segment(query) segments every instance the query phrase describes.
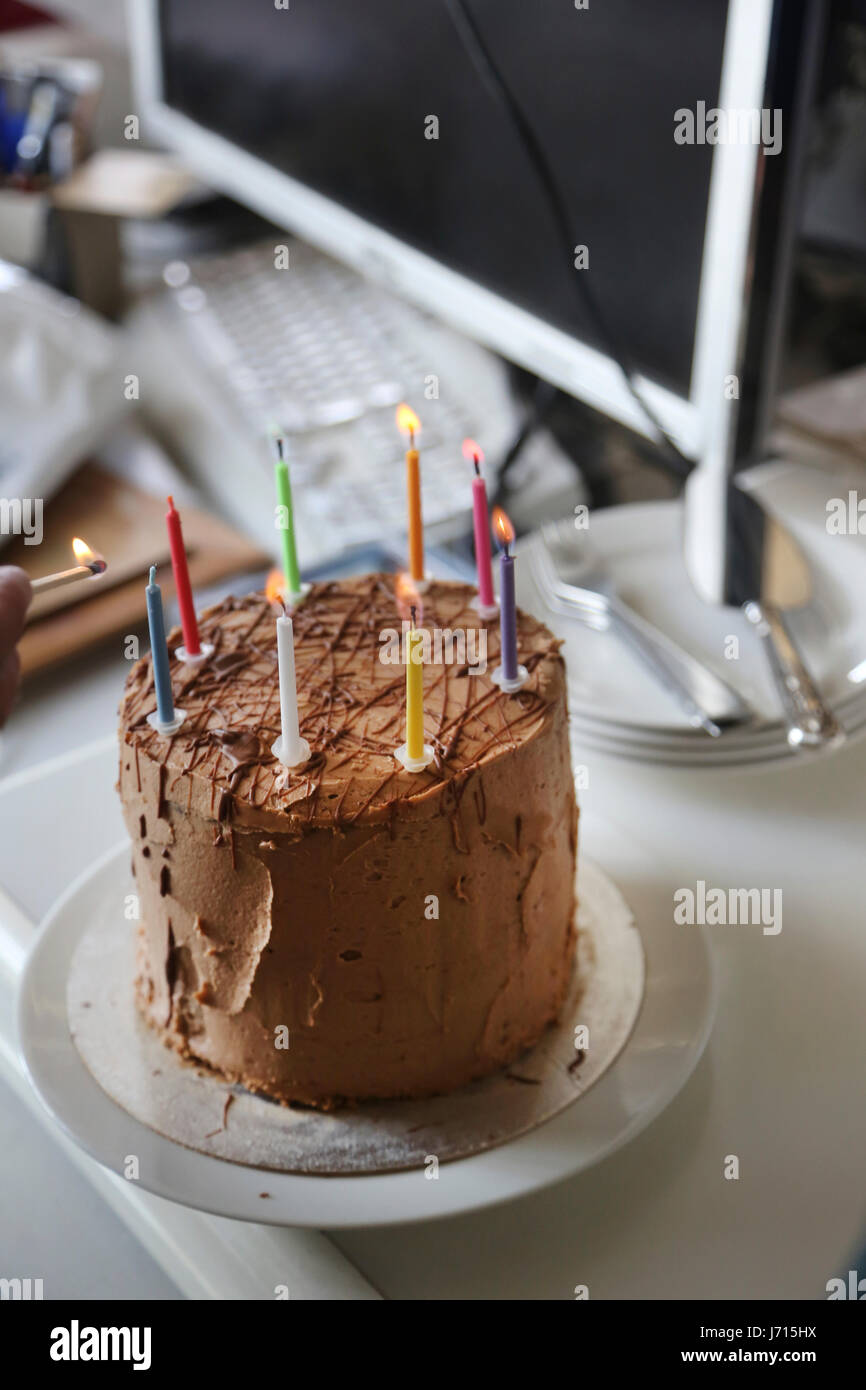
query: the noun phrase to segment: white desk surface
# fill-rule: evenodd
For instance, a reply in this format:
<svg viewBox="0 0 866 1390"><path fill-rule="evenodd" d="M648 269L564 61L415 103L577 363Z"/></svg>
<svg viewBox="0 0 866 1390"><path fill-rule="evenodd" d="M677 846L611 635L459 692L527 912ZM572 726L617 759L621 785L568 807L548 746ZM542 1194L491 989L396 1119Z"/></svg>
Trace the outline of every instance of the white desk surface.
<svg viewBox="0 0 866 1390"><path fill-rule="evenodd" d="M582 794L582 835L591 854L595 813L622 827L623 860L608 866L639 915L641 894L668 894L701 878L712 886L782 888L784 923L780 936L765 936L755 927L717 927L713 933L721 983L718 1021L705 1058L679 1098L645 1134L602 1165L539 1195L473 1216L392 1229L337 1233L336 1243L385 1296L412 1298L571 1298L575 1284L588 1284L591 1298L822 1298L827 1278L848 1270L866 1230L866 1109L863 1105L863 990L866 954L862 892L866 741L830 759L760 770L710 772L644 767L577 749L574 756L589 767L590 788ZM68 1160L45 1150L45 1131L25 1120L21 1101L0 1094L1 1130L17 1139L0 1147L6 1209L18 1213L2 1234L3 1273L40 1274L59 1292L153 1298L173 1296L172 1277L136 1248L112 1211L83 1189ZM111 654L42 680L28 692L0 743L0 784L44 759L110 733L125 667ZM70 864L82 866L123 835L118 807L103 787L86 815L69 818L63 806L46 804L41 825L27 827L32 854L8 851L21 838L4 833L0 847L0 885L37 919L71 877ZM658 866L651 884L630 875L628 845L633 838ZM740 1180L725 1180L723 1166L731 1153L739 1157Z"/></svg>

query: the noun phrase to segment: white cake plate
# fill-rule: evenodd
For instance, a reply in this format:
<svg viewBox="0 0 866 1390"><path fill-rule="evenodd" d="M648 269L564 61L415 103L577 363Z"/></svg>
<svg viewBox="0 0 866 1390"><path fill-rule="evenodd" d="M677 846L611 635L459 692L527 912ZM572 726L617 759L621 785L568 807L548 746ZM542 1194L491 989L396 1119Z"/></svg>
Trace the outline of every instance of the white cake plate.
<svg viewBox="0 0 866 1390"><path fill-rule="evenodd" d="M440 1166L435 1180L427 1176L428 1164L405 1171L344 1176L269 1171L232 1162L180 1145L132 1116L106 1093L85 1065L70 1035L67 992L73 954L94 922L115 914L128 885L129 845L124 843L83 874L57 903L40 930L22 980L19 1019L23 1057L34 1087L51 1114L73 1140L114 1172L135 1171L142 1186L168 1199L228 1217L272 1224L335 1228L394 1224L454 1215L527 1194L590 1166L634 1137L672 1100L694 1069L709 1035L716 1002L710 960L701 928L674 928L671 910L638 918L646 962L646 990L637 1025L615 1064L587 1091L576 1090L575 1101L553 1117L510 1142ZM159 1049L167 1069L178 1065L170 1051ZM596 869L613 894L615 887Z"/></svg>
<svg viewBox="0 0 866 1390"><path fill-rule="evenodd" d="M413 1169L423 1171L434 1157L438 1165L469 1157L512 1140L542 1124L586 1094L613 1065L632 1033L645 995L645 960L633 915L613 883L598 867L582 858L575 967L558 1021L511 1065L452 1092L424 1099L364 1102L328 1113L305 1107L279 1105L170 1052L139 1016L131 984L136 972L136 941L120 908L135 886L131 876L108 909L94 916L78 942L70 964L66 996L68 1025L78 1052L103 1090L135 1119L186 1148L261 1170L342 1177Z"/></svg>

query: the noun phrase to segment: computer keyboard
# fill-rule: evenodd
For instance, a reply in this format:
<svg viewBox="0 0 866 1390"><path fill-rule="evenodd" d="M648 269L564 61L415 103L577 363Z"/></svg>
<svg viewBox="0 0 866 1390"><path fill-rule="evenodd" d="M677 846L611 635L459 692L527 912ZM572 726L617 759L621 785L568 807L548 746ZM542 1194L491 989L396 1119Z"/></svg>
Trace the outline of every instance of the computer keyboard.
<svg viewBox="0 0 866 1390"><path fill-rule="evenodd" d="M338 425L391 409L400 401L413 367L395 330L393 306L345 267L302 245L292 245L289 269L275 271L273 243L211 258L193 267L173 265L166 268L167 280L179 281L174 300L203 353L218 362L254 430L271 417L285 432L302 434Z"/></svg>
<svg viewBox="0 0 866 1390"><path fill-rule="evenodd" d="M289 241L289 269L276 270L274 240L237 250L164 266L164 289L141 300L130 325L142 356L142 405L161 436L226 513L275 553L272 434L280 430L288 441L301 567L320 564L358 545L380 540L399 549L406 526L404 442L395 425L395 406L405 398L421 418L422 490L425 529L436 542L451 539L471 527L471 470L460 450L467 435L479 441L492 467L509 443L520 419L502 362L490 353L304 243Z"/></svg>

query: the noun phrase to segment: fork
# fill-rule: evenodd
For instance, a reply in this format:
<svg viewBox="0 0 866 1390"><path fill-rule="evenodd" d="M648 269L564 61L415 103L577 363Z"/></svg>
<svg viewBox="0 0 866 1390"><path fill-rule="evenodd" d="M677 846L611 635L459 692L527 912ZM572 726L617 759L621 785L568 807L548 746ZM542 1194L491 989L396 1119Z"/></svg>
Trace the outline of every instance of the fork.
<svg viewBox="0 0 866 1390"><path fill-rule="evenodd" d="M737 692L707 667L646 619L640 616L615 593L586 585L577 586L562 580L556 570L550 548L548 528L544 528L528 542L530 566L543 597L553 609L576 617L595 630L610 630L627 646L656 680L675 700L693 728L701 729L711 737L720 737L725 727L752 719L752 712Z"/></svg>

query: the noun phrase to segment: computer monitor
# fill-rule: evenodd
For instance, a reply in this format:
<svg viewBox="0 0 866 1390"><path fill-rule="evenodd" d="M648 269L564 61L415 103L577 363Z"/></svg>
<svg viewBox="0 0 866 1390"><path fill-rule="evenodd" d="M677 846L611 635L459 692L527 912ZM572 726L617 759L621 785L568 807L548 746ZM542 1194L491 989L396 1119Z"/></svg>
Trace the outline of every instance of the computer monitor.
<svg viewBox="0 0 866 1390"><path fill-rule="evenodd" d="M210 183L591 405L651 436L654 430L621 371L622 344L641 398L680 450L714 478L710 493L717 497L734 455L749 457L763 423L778 343L788 226L780 220L790 200L809 44L815 48L821 0L592 0L465 0L475 25L543 147L574 227L575 258L567 262L539 176L500 101L481 77L447 0L285 0L134 0L132 41L139 107L146 129L176 150ZM602 332L569 281L586 275L603 319ZM755 284L757 253L768 277ZM722 564L719 536L710 562Z"/></svg>

